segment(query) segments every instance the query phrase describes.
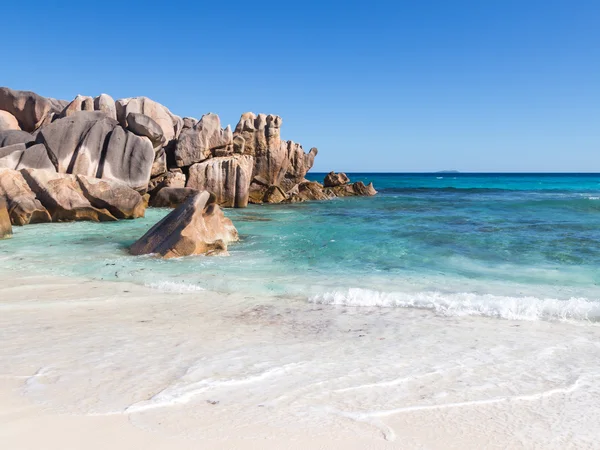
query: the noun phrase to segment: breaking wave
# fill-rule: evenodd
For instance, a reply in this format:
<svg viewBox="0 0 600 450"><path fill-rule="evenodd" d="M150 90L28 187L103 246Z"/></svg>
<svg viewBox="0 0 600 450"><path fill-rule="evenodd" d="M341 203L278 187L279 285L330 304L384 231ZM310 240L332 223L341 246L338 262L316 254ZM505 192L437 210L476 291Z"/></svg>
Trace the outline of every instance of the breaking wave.
<svg viewBox="0 0 600 450"><path fill-rule="evenodd" d="M201 291L205 291L205 289L199 286L193 284L189 284L177 282L167 281L161 281L163 282L152 283L148 283L144 286L154 289L158 290L162 292L177 293L188 293Z"/></svg>
<svg viewBox="0 0 600 450"><path fill-rule="evenodd" d="M470 293L442 293L433 291L416 293L398 292L384 292L359 288L351 288L346 290L334 291L315 295L309 298L310 302L319 304L364 307L394 307L424 309L433 311L439 314L450 316L484 316L511 320L588 321L595 322L600 321L600 302L584 298L571 298L567 300L548 298L542 299L530 296L520 297L500 296L487 294L481 295Z"/></svg>

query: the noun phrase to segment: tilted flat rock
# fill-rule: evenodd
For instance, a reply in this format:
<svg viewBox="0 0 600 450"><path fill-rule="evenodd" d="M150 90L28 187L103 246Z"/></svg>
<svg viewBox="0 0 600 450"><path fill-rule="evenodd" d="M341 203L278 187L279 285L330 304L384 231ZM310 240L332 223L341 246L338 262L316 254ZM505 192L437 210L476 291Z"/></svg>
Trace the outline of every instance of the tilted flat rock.
<svg viewBox="0 0 600 450"><path fill-rule="evenodd" d="M20 226L30 224L51 222L51 217L46 209L37 198L19 171L8 169L0 169L0 199L2 199L7 203L9 216L13 224Z"/></svg>
<svg viewBox="0 0 600 450"><path fill-rule="evenodd" d="M0 199L0 239L6 239L12 237L12 226L11 222L7 208L7 205L4 199Z"/></svg>
<svg viewBox="0 0 600 450"><path fill-rule="evenodd" d="M0 148L20 143L26 143L33 142L36 140L32 134L25 131L15 130L5 130L0 132Z"/></svg>
<svg viewBox="0 0 600 450"><path fill-rule="evenodd" d="M130 98L120 99L115 102L117 115L117 119L123 127L127 127L127 116L131 113L141 113L153 119L161 128L166 142L168 143L172 140L178 138L183 126L183 119L171 113L168 108L154 101L147 97Z"/></svg>
<svg viewBox="0 0 600 450"><path fill-rule="evenodd" d="M104 93L94 98L94 110L104 113L108 117L114 120L117 120L116 107L114 99L109 95Z"/></svg>
<svg viewBox="0 0 600 450"><path fill-rule="evenodd" d="M323 183L324 187L330 187L341 186L346 184L350 182L350 180L344 172L337 173L332 171L326 175Z"/></svg>
<svg viewBox="0 0 600 450"><path fill-rule="evenodd" d="M104 180L78 175L76 177L83 194L93 207L100 209L104 209L111 213L116 219L132 219L144 217L146 207L146 203L141 195L136 191L130 188L125 184L111 180Z"/></svg>
<svg viewBox="0 0 600 450"><path fill-rule="evenodd" d="M123 182L133 189L146 190L149 181L155 154L149 139L138 136L122 128L118 123L100 112L78 112L70 116L59 119L41 129L37 138L38 142L45 144L49 155L59 173L79 174L97 178L110 179Z"/></svg>
<svg viewBox="0 0 600 450"><path fill-rule="evenodd" d="M210 113L205 115L191 128L185 129L180 135L175 147L174 152L175 162L178 167L185 167L205 160L213 156L217 151L221 150L225 153L233 153L233 136L230 126L222 129L219 117L216 114Z"/></svg>
<svg viewBox="0 0 600 450"><path fill-rule="evenodd" d="M182 204L190 197L199 192L198 190L191 188L186 188L184 187L180 188L164 187L158 191L155 195L151 197L150 206L155 207L163 207L174 208Z"/></svg>
<svg viewBox="0 0 600 450"><path fill-rule="evenodd" d="M234 155L227 157L218 157L209 159L201 163L195 164L189 168L189 174L186 186L199 190L199 191L206 190L214 194L218 204L224 207L246 207L248 203L250 182L251 182L253 166L253 157L246 155Z"/></svg>
<svg viewBox="0 0 600 450"><path fill-rule="evenodd" d="M32 132L36 130L51 114L58 114L63 110L67 103L63 101L50 98L46 98L29 91L21 91L15 90L5 87L0 87L0 110L7 111L13 115L18 121L20 128L25 131Z"/></svg>
<svg viewBox="0 0 600 450"><path fill-rule="evenodd" d="M55 168L49 157L45 146L42 144L29 145L21 143L0 148L0 168L7 168L17 170L27 168L44 169L56 172Z"/></svg>
<svg viewBox="0 0 600 450"><path fill-rule="evenodd" d="M6 111L0 110L0 131L9 130L21 130L18 121L15 116L13 116L10 112Z"/></svg>
<svg viewBox="0 0 600 450"><path fill-rule="evenodd" d="M230 219L225 217L214 196L205 190L191 197L156 224L143 236L129 248L132 255L156 254L165 258L179 257L197 254L215 255L220 254L227 254L227 244L238 240L238 233Z"/></svg>
<svg viewBox="0 0 600 450"><path fill-rule="evenodd" d="M166 141L164 134L160 126L150 117L144 114L131 112L127 116L127 129L139 136L144 136L149 138L152 143L154 148L157 150L161 148L165 145Z"/></svg>
<svg viewBox="0 0 600 450"><path fill-rule="evenodd" d="M24 169L21 172L25 180L33 192L50 214L53 222L70 221L113 221L118 220L107 210L93 207L90 202L86 199L74 175L54 173L46 170Z"/></svg>

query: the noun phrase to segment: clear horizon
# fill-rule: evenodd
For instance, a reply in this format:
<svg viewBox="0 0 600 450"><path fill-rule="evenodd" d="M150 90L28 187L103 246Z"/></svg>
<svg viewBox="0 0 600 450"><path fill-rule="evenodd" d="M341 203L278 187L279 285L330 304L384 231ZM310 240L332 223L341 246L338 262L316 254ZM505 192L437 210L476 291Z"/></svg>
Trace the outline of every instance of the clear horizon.
<svg viewBox="0 0 600 450"><path fill-rule="evenodd" d="M115 98L147 96L163 104L177 115L198 117L211 111L220 115L223 125L235 125L243 112L277 114L283 117L282 137L320 150L312 172L433 172L445 170L486 173L528 172L551 173L593 173L600 170L600 85L600 30L597 25L600 3L586 0L572 4L561 0L488 2L431 0L417 3L378 2L356 5L338 2L309 2L253 8L242 2L225 2L216 6L187 2L177 7L156 8L140 2L104 2L101 8L82 2L5 4L5 17L27 17L27 32L19 20L8 20L2 27L6 44L1 85L68 100L79 94L96 96L104 91Z"/></svg>

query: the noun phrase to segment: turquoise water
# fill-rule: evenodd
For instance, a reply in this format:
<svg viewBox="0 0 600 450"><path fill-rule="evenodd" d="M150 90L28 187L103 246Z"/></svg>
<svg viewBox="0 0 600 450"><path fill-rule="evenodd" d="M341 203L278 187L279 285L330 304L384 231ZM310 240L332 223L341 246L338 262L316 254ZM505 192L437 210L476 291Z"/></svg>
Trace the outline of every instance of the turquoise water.
<svg viewBox="0 0 600 450"><path fill-rule="evenodd" d="M230 258L194 257L165 261L149 257L130 257L125 249L169 211L149 208L144 219L101 224L87 223L35 225L14 229L14 239L0 242L0 271L20 270L37 273L132 281L172 292L206 289L227 292L239 291L260 295L303 297L314 303L374 306L418 307L452 315L475 314L524 319L555 318L596 319L600 314L600 175L493 174L350 174L352 181L373 181L380 194L373 198L349 198L290 205L266 205L226 211L240 232L242 242L230 246ZM310 179L322 180L324 174L310 174Z"/></svg>

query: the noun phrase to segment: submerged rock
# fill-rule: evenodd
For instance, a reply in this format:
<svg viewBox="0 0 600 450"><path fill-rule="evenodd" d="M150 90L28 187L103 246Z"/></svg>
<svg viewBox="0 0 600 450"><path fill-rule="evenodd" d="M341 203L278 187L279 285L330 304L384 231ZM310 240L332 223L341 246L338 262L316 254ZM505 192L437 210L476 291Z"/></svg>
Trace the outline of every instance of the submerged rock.
<svg viewBox="0 0 600 450"><path fill-rule="evenodd" d="M12 224L20 226L30 224L51 222L52 218L46 209L37 198L19 171L7 169L0 169L0 198L6 202L9 214Z"/></svg>
<svg viewBox="0 0 600 450"><path fill-rule="evenodd" d="M7 208L6 202L2 199L0 199L0 239L4 239L12 237L12 227L11 222Z"/></svg>
<svg viewBox="0 0 600 450"><path fill-rule="evenodd" d="M208 192L204 191L194 195L152 227L147 233L131 246L130 251L133 255L156 254L164 258L180 257L197 254L214 255L226 255L228 243L238 241L238 233L231 220L225 217L214 196Z"/></svg>

